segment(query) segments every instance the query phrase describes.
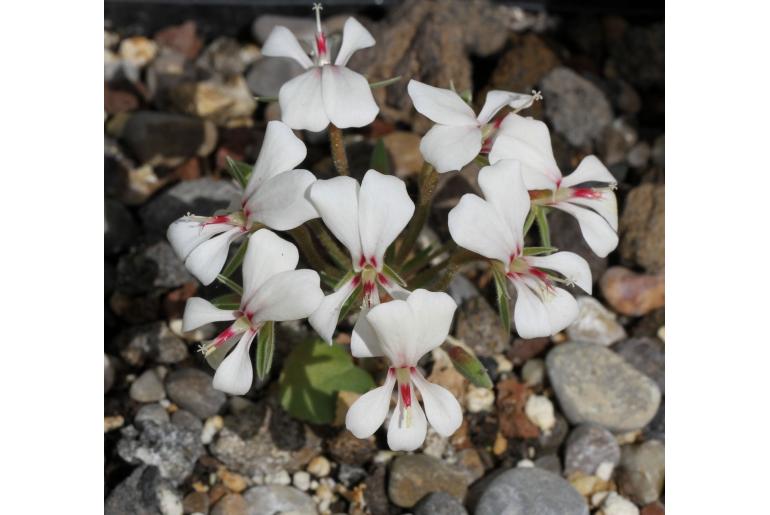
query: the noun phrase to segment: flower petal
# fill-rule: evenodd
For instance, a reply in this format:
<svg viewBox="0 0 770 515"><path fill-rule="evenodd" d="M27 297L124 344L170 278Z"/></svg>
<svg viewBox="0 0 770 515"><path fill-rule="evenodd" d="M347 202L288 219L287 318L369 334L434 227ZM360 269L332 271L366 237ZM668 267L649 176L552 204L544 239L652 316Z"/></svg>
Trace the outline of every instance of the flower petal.
<svg viewBox="0 0 770 515"><path fill-rule="evenodd" d="M526 257L526 261L534 267L548 269L557 272L575 284L590 295L592 290L592 278L590 268L586 260L580 256L572 252L562 251L546 256L530 256Z"/></svg>
<svg viewBox="0 0 770 515"><path fill-rule="evenodd" d="M247 331L243 335L233 351L225 358L216 370L213 380L213 387L218 390L233 395L243 395L247 393L251 387L253 376L252 366L249 354L250 347L256 333L253 331Z"/></svg>
<svg viewBox="0 0 770 515"><path fill-rule="evenodd" d="M422 289L417 289L405 300L413 312L416 328L416 334L410 339L412 343L409 348L409 364L416 364L422 356L441 345L447 338L457 306L452 297L443 292L432 292Z"/></svg>
<svg viewBox="0 0 770 515"><path fill-rule="evenodd" d="M293 169L306 158L307 151L305 145L293 132L287 125L279 121L269 121L267 127L261 149L246 188L244 198L249 198L268 180L279 174Z"/></svg>
<svg viewBox="0 0 770 515"><path fill-rule="evenodd" d="M183 321L182 330L185 332L190 331L212 322L229 321L236 319L235 312L231 310L226 310L218 308L208 301L199 297L192 297L187 300L183 317Z"/></svg>
<svg viewBox="0 0 770 515"><path fill-rule="evenodd" d="M295 269L299 259L298 251L295 245L283 239L268 229L260 229L250 236L243 262L243 283L244 291L242 304L245 305L268 279L281 272Z"/></svg>
<svg viewBox="0 0 770 515"><path fill-rule="evenodd" d="M361 75L343 66L325 65L322 69L322 89L323 103L327 117L337 128L362 127L368 125L376 118L379 108L375 101L367 80Z"/></svg>
<svg viewBox="0 0 770 515"><path fill-rule="evenodd" d="M206 218L194 216L185 216L176 220L169 226L166 236L177 256L183 260L199 245L215 235L226 231L233 227L227 224L213 223L205 224Z"/></svg>
<svg viewBox="0 0 770 515"><path fill-rule="evenodd" d="M323 292L320 287L320 278L316 270L300 269L281 272L271 277L264 282L249 301L246 307L247 312L253 313L253 322L280 321L296 320L307 317L317 309L324 298Z"/></svg>
<svg viewBox="0 0 770 515"><path fill-rule="evenodd" d="M504 221L490 203L473 194L465 194L457 205L449 212L448 219L449 232L455 242L460 246L489 258L498 260L505 264L509 262L510 257L517 249L516 241Z"/></svg>
<svg viewBox="0 0 770 515"><path fill-rule="evenodd" d="M578 309L575 299L565 290L558 288L553 288L541 296L536 294L521 280L512 280L517 292L517 297L514 309L514 319L517 333L523 338L530 338L550 336L564 329L577 317Z"/></svg>
<svg viewBox="0 0 770 515"><path fill-rule="evenodd" d="M367 315L367 319L376 334L382 350L395 367L412 366L417 364L412 359L414 355L413 348L417 343L420 333L418 329L418 324L414 316L414 312L406 300L393 300L379 305L372 308Z"/></svg>
<svg viewBox="0 0 770 515"><path fill-rule="evenodd" d="M565 201L577 205L587 207L595 211L604 218L615 231L617 231L618 225L618 217L617 202L615 194L608 189L593 189L593 192L600 194L599 198L588 198L573 196Z"/></svg>
<svg viewBox="0 0 770 515"><path fill-rule="evenodd" d="M235 227L198 245L188 256L185 262L187 268L202 284L207 285L212 283L221 271L226 261L230 244L244 233L243 228Z"/></svg>
<svg viewBox="0 0 770 515"><path fill-rule="evenodd" d="M477 126L476 117L471 107L463 101L461 97L454 91L431 86L412 79L408 84L407 89L416 110L436 123L451 126Z"/></svg>
<svg viewBox="0 0 770 515"><path fill-rule="evenodd" d="M312 62L297 40L293 33L287 28L283 26L276 26L270 33L261 50L262 55L273 57L288 57L295 60L306 69L312 66Z"/></svg>
<svg viewBox="0 0 770 515"><path fill-rule="evenodd" d="M308 198L309 189L316 179L312 173L306 170L291 170L277 175L265 182L247 202L250 220L258 222L277 230L290 230L311 219L319 217L318 213Z"/></svg>
<svg viewBox="0 0 770 515"><path fill-rule="evenodd" d="M492 90L487 93L484 105L477 118L479 124L486 124L495 116L500 109L507 105L518 110L524 109L531 106L534 101L534 96L526 94L497 90Z"/></svg>
<svg viewBox="0 0 770 515"><path fill-rule="evenodd" d="M616 185L617 181L611 173L595 155L589 155L582 159L580 163L576 169L562 180L560 186L563 187L572 187L587 182L597 182L606 183L612 185Z"/></svg>
<svg viewBox="0 0 770 515"><path fill-rule="evenodd" d="M359 22L355 18L351 17L346 20L343 30L342 44L335 60L335 65L345 66L355 51L374 46L376 42L370 32Z"/></svg>
<svg viewBox="0 0 770 515"><path fill-rule="evenodd" d="M331 344L333 335L339 319L340 311L343 305L355 289L352 279L345 283L332 294L325 296L314 312L308 317L308 321L314 329L327 343Z"/></svg>
<svg viewBox="0 0 770 515"><path fill-rule="evenodd" d="M520 161L503 159L492 165L482 168L478 177L478 182L486 200L490 203L505 222L513 235L515 242L523 248L523 226L530 209L530 199L522 177Z"/></svg>
<svg viewBox="0 0 770 515"><path fill-rule="evenodd" d="M463 420L462 411L458 401L451 392L441 386L432 383L426 380L419 371L415 369L411 373L411 379L421 394L426 416L428 421L440 436L449 437L461 426Z"/></svg>
<svg viewBox="0 0 770 515"><path fill-rule="evenodd" d="M402 403L401 396L397 395L398 401L390 420L387 435L388 446L395 451L413 451L420 447L424 442L427 430L427 424L425 416L413 392L411 396L413 400L411 405L409 417ZM408 387L412 388L411 383Z"/></svg>
<svg viewBox="0 0 770 515"><path fill-rule="evenodd" d="M358 222L359 216L358 198L359 192L359 183L351 177L336 177L328 180L318 180L310 188L310 199L322 218L324 223L334 235L350 252L353 264L357 266L358 261L361 255L361 245Z"/></svg>
<svg viewBox="0 0 770 515"><path fill-rule="evenodd" d="M369 308L363 306L360 311L351 335L351 354L355 357L359 358L378 357L383 356L384 352L381 347L377 336L367 318Z"/></svg>
<svg viewBox="0 0 770 515"><path fill-rule="evenodd" d="M205 357L206 362L215 370L220 366L230 351L240 339L243 332L238 332L232 337L228 339L218 347L208 353Z"/></svg>
<svg viewBox="0 0 770 515"><path fill-rule="evenodd" d="M369 170L364 177L360 188L358 203L358 223L363 256L368 259L375 257L378 270L383 263L385 251L406 226L414 213L415 207L407 192L404 181L392 175L385 175L375 170Z"/></svg>
<svg viewBox="0 0 770 515"><path fill-rule="evenodd" d="M395 381L395 374L392 372L388 372L386 382L381 386L371 390L363 395L350 406L346 415L345 424L347 428L352 434L358 438L367 438L375 433L385 420L390 406L390 402Z"/></svg>
<svg viewBox="0 0 770 515"><path fill-rule="evenodd" d="M302 74L286 82L279 91L279 100L282 121L294 130L306 130L317 132L324 130L329 125L329 118L326 113L322 91L321 68L313 67Z"/></svg>
<svg viewBox="0 0 770 515"><path fill-rule="evenodd" d="M426 161L435 167L440 174L460 169L474 159L480 152L482 145L482 134L480 128L473 126L453 126L436 124L428 131L420 142L420 151Z"/></svg>
<svg viewBox="0 0 770 515"><path fill-rule="evenodd" d="M529 118L525 118L516 114L510 114L503 120L489 155L490 162L495 163L502 159L518 159L522 164L522 169L525 183L528 189L554 189L557 183L562 177L553 155L550 136L547 126L543 122Z"/></svg>
<svg viewBox="0 0 770 515"><path fill-rule="evenodd" d="M618 243L618 236L616 232L606 219L595 212L585 208L576 206L569 203L561 202L553 206L571 214L577 219L583 236L586 242L593 252L600 257L605 257L617 247Z"/></svg>

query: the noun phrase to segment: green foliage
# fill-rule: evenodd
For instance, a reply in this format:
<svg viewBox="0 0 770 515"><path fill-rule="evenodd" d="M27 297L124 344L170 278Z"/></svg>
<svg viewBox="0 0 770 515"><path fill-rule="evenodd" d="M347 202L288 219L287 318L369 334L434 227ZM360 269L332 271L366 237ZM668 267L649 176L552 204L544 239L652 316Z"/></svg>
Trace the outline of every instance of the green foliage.
<svg viewBox="0 0 770 515"><path fill-rule="evenodd" d="M377 142L370 158L370 168L378 171L384 174L391 174L391 169L390 160L383 139L380 138Z"/></svg>
<svg viewBox="0 0 770 515"><path fill-rule="evenodd" d="M329 345L320 340L310 340L300 344L286 358L279 382L281 405L294 417L312 423L322 424L331 422L334 417L336 405L336 394L340 391L349 391L364 393L375 386L370 374L354 365L346 349L337 345Z"/></svg>
<svg viewBox="0 0 770 515"><path fill-rule="evenodd" d="M492 388L493 384L487 373L486 369L477 357L462 347L450 344L447 344L448 348L447 352L455 368L474 385L478 387L488 388Z"/></svg>
<svg viewBox="0 0 770 515"><path fill-rule="evenodd" d="M555 247L525 247L523 250L523 255L530 256L534 256L546 254L546 255L551 254L559 250Z"/></svg>
<svg viewBox="0 0 770 515"><path fill-rule="evenodd" d="M231 279L221 274L217 275L217 280L232 290L232 291L240 296L243 294L243 290L241 286Z"/></svg>
<svg viewBox="0 0 770 515"><path fill-rule="evenodd" d="M240 306L241 295L236 293L229 293L215 298L211 301L213 305L220 309L231 310L238 310Z"/></svg>
<svg viewBox="0 0 770 515"><path fill-rule="evenodd" d="M392 78L372 83L369 83L370 88L373 89L379 88L381 87L385 87L395 83L401 80L401 76L397 76Z"/></svg>
<svg viewBox="0 0 770 515"><path fill-rule="evenodd" d="M236 253L225 266L223 270L222 275L226 277L231 277L242 263L246 252L247 246L249 239L245 237L239 246L239 247Z"/></svg>
<svg viewBox="0 0 770 515"><path fill-rule="evenodd" d="M261 380L269 373L272 363L275 345L275 336L274 323L271 321L264 324L259 333L256 355L256 375Z"/></svg>
<svg viewBox="0 0 770 515"><path fill-rule="evenodd" d="M248 182L252 170L252 166L246 163L232 159L228 156L226 158L227 168L232 177L237 180L241 187L245 188Z"/></svg>
<svg viewBox="0 0 770 515"><path fill-rule="evenodd" d="M500 319L506 332L510 332L510 315L509 298L507 290L507 279L503 273L497 268L493 268L496 289L498 310Z"/></svg>

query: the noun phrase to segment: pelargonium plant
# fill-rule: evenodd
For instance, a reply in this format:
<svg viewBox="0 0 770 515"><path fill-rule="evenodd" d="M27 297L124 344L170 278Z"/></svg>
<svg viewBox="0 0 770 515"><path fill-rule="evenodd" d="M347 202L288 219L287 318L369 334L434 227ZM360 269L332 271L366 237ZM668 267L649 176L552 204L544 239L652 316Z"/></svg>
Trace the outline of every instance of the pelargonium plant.
<svg viewBox="0 0 770 515"><path fill-rule="evenodd" d="M308 53L286 27L275 27L262 48L264 55L295 58L307 71L283 85L279 94L282 121L269 121L258 159L253 166L229 160L229 170L243 192L228 211L205 215L187 215L170 224L167 239L193 275L206 285L219 281L233 292L209 301L195 296L187 301L182 328L189 331L210 323L230 324L200 348L215 371L213 387L236 396L251 390L254 373L262 380L271 369L277 322L305 319L327 345L333 345L338 323L355 316L349 345L352 357L388 360L384 384L365 393L348 409L345 426L359 439L376 433L391 411L386 440L393 450L415 450L424 443L428 422L440 435L449 436L463 423L460 405L449 391L428 381L421 370L420 358L443 345L458 370L476 385L492 387L484 368L466 348L446 341L457 305L444 291L464 263L485 262L495 283L501 324L517 332L523 338L550 336L566 328L578 316L577 301L565 287L574 285L590 295L593 278L584 257L552 247L548 215L553 208L575 216L587 245L599 256L607 256L618 244L615 179L595 156L586 156L573 173L563 176L554 159L547 125L519 114L540 99L540 95L491 90L477 116L467 98L453 90L409 80L407 89L416 110L436 124L421 139L420 150L425 163L418 177L419 196L410 199L405 181L382 170L368 169L360 183L350 176L341 129L365 127L380 112L370 88L395 83L399 78L373 83L346 66L353 52L375 45L374 37L353 17L346 21L339 50L334 57L316 4L316 38ZM481 167L478 178L479 195L466 193L448 215L450 242L419 246L418 238L427 221L439 174L454 172L475 161ZM332 158L338 177L318 181L312 171L297 168L307 155L306 146L293 130L328 131ZM256 338L255 365L250 350ZM241 242L234 253L230 248L234 242ZM537 237L528 233L537 225ZM394 388L397 396L391 413Z"/></svg>

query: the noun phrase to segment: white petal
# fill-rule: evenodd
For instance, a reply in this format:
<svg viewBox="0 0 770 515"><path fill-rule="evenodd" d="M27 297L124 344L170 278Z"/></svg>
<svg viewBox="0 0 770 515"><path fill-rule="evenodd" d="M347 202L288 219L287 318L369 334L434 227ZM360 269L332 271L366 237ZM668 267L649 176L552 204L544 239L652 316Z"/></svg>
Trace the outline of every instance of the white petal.
<svg viewBox="0 0 770 515"><path fill-rule="evenodd" d="M561 288L555 288L553 293L545 299L545 305L549 318L551 329L551 335L563 330L571 324L577 317L579 310L576 299L570 293Z"/></svg>
<svg viewBox="0 0 770 515"><path fill-rule="evenodd" d="M590 295L592 290L592 280L590 268L586 260L580 256L571 252L564 251L562 252L557 252L548 256L527 256L525 260L533 266L550 270L557 272L582 289Z"/></svg>
<svg viewBox="0 0 770 515"><path fill-rule="evenodd" d="M229 338L223 343L205 356L206 362L215 370L219 367L232 348L234 347L239 340L243 332L236 332L234 336Z"/></svg>
<svg viewBox="0 0 770 515"><path fill-rule="evenodd" d="M411 292L398 284L393 280L385 276L384 279L378 278L378 282L385 289L392 299L399 300L405 300L410 296Z"/></svg>
<svg viewBox="0 0 770 515"><path fill-rule="evenodd" d="M213 387L218 390L233 395L243 395L247 393L251 387L253 376L252 366L249 354L250 347L256 333L252 331L246 331L235 348L222 362L216 370L213 380Z"/></svg>
<svg viewBox="0 0 770 515"><path fill-rule="evenodd" d="M460 246L489 258L498 260L505 264L509 262L510 257L516 250L516 241L504 221L490 203L473 194L465 194L457 205L448 214L448 227L453 240Z"/></svg>
<svg viewBox="0 0 770 515"><path fill-rule="evenodd" d="M309 200L309 189L316 179L312 173L306 170L291 170L277 175L265 182L247 202L250 220L258 222L274 229L283 231L292 229L311 219L319 217L318 212Z"/></svg>
<svg viewBox="0 0 770 515"><path fill-rule="evenodd" d="M379 110L367 81L362 75L343 66L326 65L322 67L322 90L323 102L326 114L331 123L340 128L361 127L368 125L375 119Z"/></svg>
<svg viewBox="0 0 770 515"><path fill-rule="evenodd" d="M377 336L367 318L370 308L362 307L352 332L351 339L351 354L355 357L359 358L378 357L383 356L384 352L381 347Z"/></svg>
<svg viewBox="0 0 770 515"><path fill-rule="evenodd" d="M345 66L354 52L366 48L368 48L375 45L375 40L368 30L359 22L354 18L351 17L346 20L343 30L342 44L335 60L335 65Z"/></svg>
<svg viewBox="0 0 770 515"><path fill-rule="evenodd" d="M231 310L226 310L218 308L205 299L198 297L192 297L187 300L183 317L182 331L190 331L209 323L215 322L236 320L235 313Z"/></svg>
<svg viewBox="0 0 770 515"><path fill-rule="evenodd" d="M295 245L267 229L260 229L250 236L243 262L243 269L244 305L270 277L282 272L295 269L299 259L298 251Z"/></svg>
<svg viewBox="0 0 770 515"><path fill-rule="evenodd" d="M416 327L416 334L411 338L412 344L408 350L410 364L416 364L422 356L441 345L446 339L450 329L453 316L457 308L455 301L447 294L443 292L432 292L422 289L417 289L405 300L412 310Z"/></svg>
<svg viewBox="0 0 770 515"><path fill-rule="evenodd" d="M484 106L479 114L477 119L480 124L486 124L495 116L500 109L507 105L515 109L523 109L533 105L534 97L530 95L498 90L492 90L487 93Z"/></svg>
<svg viewBox="0 0 770 515"><path fill-rule="evenodd" d="M589 155L584 158L575 170L561 181L561 187L572 187L587 182L599 182L614 185L618 182L610 172L597 157L593 155Z"/></svg>
<svg viewBox="0 0 770 515"><path fill-rule="evenodd" d="M514 238L515 242L523 248L523 226L530 209L530 199L522 177L521 166L518 161L505 159L481 169L478 178L478 182L486 200L493 206L503 220L505 220Z"/></svg>
<svg viewBox="0 0 770 515"><path fill-rule="evenodd" d="M561 331L577 318L578 308L575 299L565 290L558 288L554 288L541 296L535 294L522 280L512 280L518 294L514 310L514 319L517 333L523 338L531 338L549 336Z"/></svg>
<svg viewBox="0 0 770 515"><path fill-rule="evenodd" d="M551 141L547 126L543 122L529 118L525 118L515 114L510 114L503 120L489 155L490 162L495 163L502 159L515 159L521 162L525 183L528 189L534 189L555 188L555 183L561 179L561 174L556 163L551 146Z"/></svg>
<svg viewBox="0 0 770 515"><path fill-rule="evenodd" d="M462 126L434 125L420 141L420 151L426 161L435 167L440 174L460 169L474 159L480 152L482 145L482 132L477 126Z"/></svg>
<svg viewBox="0 0 770 515"><path fill-rule="evenodd" d="M565 201L576 205L587 207L594 210L606 220L615 231L617 231L618 225L618 218L617 201L614 192L607 189L595 189L594 192L601 194L598 199L578 197L571 197Z"/></svg>
<svg viewBox="0 0 770 515"><path fill-rule="evenodd" d="M247 311L254 314L253 320L256 322L296 320L307 317L317 309L324 298L323 292L320 287L320 277L316 271L305 269L281 272L271 277L264 282L249 301L246 307Z"/></svg>
<svg viewBox="0 0 770 515"><path fill-rule="evenodd" d="M183 260L187 258L191 251L199 245L215 235L226 231L233 227L227 224L205 224L206 218L202 217L186 216L176 220L169 226L166 236L173 249L179 258Z"/></svg>
<svg viewBox="0 0 770 515"><path fill-rule="evenodd" d="M463 420L462 411L458 401L451 392L441 386L431 383L425 379L419 371L415 370L411 373L412 381L420 392L428 422L441 436L448 437L452 435L460 426Z"/></svg>
<svg viewBox="0 0 770 515"><path fill-rule="evenodd" d="M559 202L553 206L571 214L577 219L583 236L587 244L598 257L605 257L617 247L618 243L618 236L616 232L608 222L600 215L588 209L563 202Z"/></svg>
<svg viewBox="0 0 770 515"><path fill-rule="evenodd" d="M287 125L279 121L269 121L267 127L261 149L246 188L244 198L249 198L259 189L261 185L276 175L293 169L305 159L307 151L304 144Z"/></svg>
<svg viewBox="0 0 770 515"><path fill-rule="evenodd" d="M242 229L237 227L227 231L204 242L199 245L190 253L185 262L187 268L202 284L207 285L212 283L221 271L226 261L230 244L233 241L244 233Z"/></svg>
<svg viewBox="0 0 770 515"><path fill-rule="evenodd" d="M283 26L276 26L270 33L261 50L262 55L273 57L288 57L294 59L302 66L307 69L313 65L311 60L302 48L294 35L289 29Z"/></svg>
<svg viewBox="0 0 770 515"><path fill-rule="evenodd" d="M418 325L411 307L406 301L398 300L393 300L379 305L372 308L367 315L367 319L376 334L382 350L394 366L399 367L416 365L416 361L412 359L414 355L413 349L418 342L419 334Z"/></svg>
<svg viewBox="0 0 770 515"><path fill-rule="evenodd" d="M281 110L281 119L291 128L297 130L306 130L317 132L324 130L329 125L329 118L326 113L322 91L321 71L320 67L314 67L285 83L279 91L279 102Z"/></svg>
<svg viewBox="0 0 770 515"><path fill-rule="evenodd" d="M464 102L457 93L447 89L437 88L411 79L406 88L416 110L436 123L453 126L477 126L476 116L470 106Z"/></svg>
<svg viewBox="0 0 770 515"><path fill-rule="evenodd" d="M336 177L328 180L318 180L310 187L310 199L322 218L324 223L341 243L349 250L354 265L356 266L361 255L361 245L358 222L358 205L359 185L357 181L350 177Z"/></svg>
<svg viewBox="0 0 770 515"><path fill-rule="evenodd" d="M415 207L407 192L404 181L392 175L385 175L375 170L369 170L364 177L360 188L358 201L359 205L358 222L363 255L367 260L374 257L376 261L378 270L382 266L385 252L389 246L406 226L414 213Z"/></svg>
<svg viewBox="0 0 770 515"><path fill-rule="evenodd" d="M403 406L400 395L397 395L398 402L390 419L387 436L388 445L392 451L413 451L420 447L424 442L427 430L427 423L424 413L416 399L414 391L412 391L412 403L410 409L411 413L408 421L409 425L407 427L407 413Z"/></svg>
<svg viewBox="0 0 770 515"><path fill-rule="evenodd" d="M395 374L389 371L386 381L383 385L364 394L351 405L346 415L345 423L347 428L352 434L358 438L367 438L375 433L385 420L389 409L392 392L395 382Z"/></svg>
<svg viewBox="0 0 770 515"><path fill-rule="evenodd" d="M340 310L345 302L354 290L353 280L351 279L344 284L332 294L325 296L315 311L308 317L308 321L314 329L326 342L331 344L333 335L339 319Z"/></svg>

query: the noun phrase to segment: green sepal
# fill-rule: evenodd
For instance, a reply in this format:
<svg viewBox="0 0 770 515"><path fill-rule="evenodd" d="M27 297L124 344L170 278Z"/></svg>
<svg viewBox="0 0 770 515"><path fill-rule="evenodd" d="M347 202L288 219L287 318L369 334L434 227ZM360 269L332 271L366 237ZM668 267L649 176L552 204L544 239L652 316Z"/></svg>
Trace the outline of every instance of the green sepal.
<svg viewBox="0 0 770 515"><path fill-rule="evenodd" d="M523 250L523 255L533 256L545 254L551 254L558 251L558 248L554 247L544 247L525 247Z"/></svg>
<svg viewBox="0 0 770 515"><path fill-rule="evenodd" d="M373 89L384 87L388 86L397 82L402 78L401 76L397 76L392 78L372 83L369 83L370 88Z"/></svg>
<svg viewBox="0 0 770 515"><path fill-rule="evenodd" d="M447 352L456 370L462 374L466 378L475 386L489 389L494 386L488 374L486 369L476 356L460 346L447 343L448 348Z"/></svg>
<svg viewBox="0 0 770 515"><path fill-rule="evenodd" d="M211 302L214 306L220 309L229 310L238 310L240 307L241 295L234 293L228 293L215 298Z"/></svg>
<svg viewBox="0 0 770 515"><path fill-rule="evenodd" d="M394 280L400 286L405 288L407 284L405 280L387 264L383 264L383 268L382 271L385 276L390 279Z"/></svg>
<svg viewBox="0 0 770 515"><path fill-rule="evenodd" d="M257 377L261 380L269 374L273 358L275 345L275 335L274 322L270 321L264 324L259 332L257 345L255 369Z"/></svg>
<svg viewBox="0 0 770 515"><path fill-rule="evenodd" d="M497 302L499 315L501 322L507 333L510 333L510 313L509 298L506 283L507 279L499 269L493 268L496 290Z"/></svg>
<svg viewBox="0 0 770 515"><path fill-rule="evenodd" d="M236 253L225 266L221 275L227 277L231 277L242 263L246 252L247 246L249 239L245 238L240 244Z"/></svg>
<svg viewBox="0 0 770 515"><path fill-rule="evenodd" d="M234 160L227 155L226 160L228 171L239 183L245 189L253 169L251 165L243 162Z"/></svg>
<svg viewBox="0 0 770 515"><path fill-rule="evenodd" d="M535 217L538 227L542 247L551 247L550 238L550 230L549 225L547 219L547 208L541 207L535 207Z"/></svg>
<svg viewBox="0 0 770 515"><path fill-rule="evenodd" d="M357 299L361 296L363 285L359 284L353 291L347 299L341 308L338 320L340 320L347 316L353 305Z"/></svg>
<svg viewBox="0 0 770 515"><path fill-rule="evenodd" d="M522 234L526 236L533 224L535 219L535 213L536 207L530 208L530 210L525 221Z"/></svg>
<svg viewBox="0 0 770 515"><path fill-rule="evenodd" d="M384 174L391 174L391 170L390 161L386 147L382 138L380 138L377 142L372 153L370 160L370 168L378 171Z"/></svg>
<svg viewBox="0 0 770 515"><path fill-rule="evenodd" d="M241 296L243 295L243 288L231 279L221 274L217 275L217 280L223 284L228 287L234 292Z"/></svg>

